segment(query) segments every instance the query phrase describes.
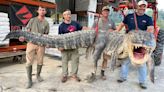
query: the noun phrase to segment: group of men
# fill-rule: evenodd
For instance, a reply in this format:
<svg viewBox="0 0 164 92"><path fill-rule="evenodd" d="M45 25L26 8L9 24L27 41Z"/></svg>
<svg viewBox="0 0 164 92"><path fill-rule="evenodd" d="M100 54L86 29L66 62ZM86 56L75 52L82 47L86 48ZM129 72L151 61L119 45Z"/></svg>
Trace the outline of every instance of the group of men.
<svg viewBox="0 0 164 92"><path fill-rule="evenodd" d="M139 29L154 33L153 32L153 23L151 17L145 14L146 9L148 4L145 0L142 0L138 2L136 11L132 14L128 14L120 24L116 29L116 27L114 21L113 21L109 18L109 14L110 10L108 6L104 6L102 9L102 13L100 18L96 20L95 21L92 28L89 29L92 29L106 31L119 31L125 26L127 26L126 33L127 33L132 30L136 30L134 14L136 15L136 19L137 23ZM43 81L43 80L40 76L41 71L43 63L43 59L45 51L45 47L36 45L28 41L27 45L26 54L26 58L27 62L26 63L27 77L28 79L27 88L31 88L33 83L32 82L32 66L34 59L36 53L37 65L37 70L36 77L39 82ZM79 58L78 49L71 49L57 48L61 51L62 55L62 75L61 82L63 83L67 81L68 79L68 61L71 60L71 78L79 82L81 81L79 77L77 76L79 63ZM48 34L49 32L49 25L45 18L46 10L44 7L38 7L38 16L31 19L28 24L27 28L29 32L34 32L42 34ZM71 10L67 10L63 12L63 22L60 24L58 32L60 34L64 34L85 29L86 29L86 27L82 27L78 22L74 21L71 20ZM147 87L146 85L147 69L146 64L144 64L138 67L139 81L139 86L144 89L148 88ZM130 61L128 58L127 60L125 60L121 66L120 79L116 80L120 83L121 83L127 80L128 73ZM106 80L105 74L105 70L107 66L107 61L108 60L104 59L102 64L101 77ZM21 41L25 41L24 37L20 37L19 40Z"/></svg>

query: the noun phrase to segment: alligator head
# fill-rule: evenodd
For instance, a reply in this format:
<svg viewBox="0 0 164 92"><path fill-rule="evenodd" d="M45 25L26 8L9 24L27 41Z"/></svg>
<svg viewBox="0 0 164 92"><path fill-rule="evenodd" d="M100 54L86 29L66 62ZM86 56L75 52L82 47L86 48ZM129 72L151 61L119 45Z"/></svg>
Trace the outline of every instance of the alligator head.
<svg viewBox="0 0 164 92"><path fill-rule="evenodd" d="M140 31L135 32L133 31L128 33L127 40L128 51L129 57L132 63L132 64L137 65L143 64L144 63L148 61L151 56L152 53L156 46L156 43L155 38L153 34L149 32L138 30Z"/></svg>

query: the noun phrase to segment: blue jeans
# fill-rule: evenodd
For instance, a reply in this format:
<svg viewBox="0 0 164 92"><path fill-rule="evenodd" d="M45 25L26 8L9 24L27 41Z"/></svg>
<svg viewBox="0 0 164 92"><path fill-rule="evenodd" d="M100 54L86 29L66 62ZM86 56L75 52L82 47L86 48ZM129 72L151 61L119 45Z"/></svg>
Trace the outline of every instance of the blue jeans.
<svg viewBox="0 0 164 92"><path fill-rule="evenodd" d="M138 75L139 83L145 83L146 82L147 74L147 68L146 63L142 64L144 65L138 66L138 73L139 77ZM129 68L129 64L131 64L130 59L129 58L125 60L121 66L120 78L123 79L127 79Z"/></svg>

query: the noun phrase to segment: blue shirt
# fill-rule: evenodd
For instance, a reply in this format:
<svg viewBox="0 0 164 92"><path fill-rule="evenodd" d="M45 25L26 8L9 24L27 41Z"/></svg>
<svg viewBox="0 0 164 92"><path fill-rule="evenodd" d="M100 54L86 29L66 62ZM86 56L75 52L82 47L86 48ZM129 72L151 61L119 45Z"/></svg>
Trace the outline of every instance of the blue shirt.
<svg viewBox="0 0 164 92"><path fill-rule="evenodd" d="M153 23L152 18L145 14L141 16L139 16L136 14L137 23L138 25L138 29L146 31L148 26L153 26ZM128 28L127 31L128 32L132 30L135 30L136 29L135 24L134 18L134 14L129 14L124 18L123 22L127 27Z"/></svg>
<svg viewBox="0 0 164 92"><path fill-rule="evenodd" d="M74 21L70 21L72 22L69 24L64 23L64 22L60 24L58 34L63 34L71 32L77 31L82 29L82 26L78 23Z"/></svg>

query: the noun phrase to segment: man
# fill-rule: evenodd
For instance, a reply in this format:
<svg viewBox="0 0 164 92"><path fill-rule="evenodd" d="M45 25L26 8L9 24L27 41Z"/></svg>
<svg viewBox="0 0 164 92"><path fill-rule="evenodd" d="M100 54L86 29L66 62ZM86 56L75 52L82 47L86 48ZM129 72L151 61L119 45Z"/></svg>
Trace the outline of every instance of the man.
<svg viewBox="0 0 164 92"><path fill-rule="evenodd" d="M79 56L78 49L66 49L68 50L61 48L58 49L61 51L62 55L62 80L61 78L62 83L65 83L67 81L68 77L68 61L71 60L71 78L76 80L76 81L80 82L80 78L77 76L79 63ZM67 10L63 12L63 19L64 19L63 23L61 23L59 27L59 32L57 33L61 34L64 34L80 30L82 30L83 27L78 23L74 21L71 20L71 11L69 10Z"/></svg>
<svg viewBox="0 0 164 92"><path fill-rule="evenodd" d="M153 33L153 23L151 17L150 17L147 15L145 13L148 3L144 0L142 0L138 2L136 12L135 11L137 23L138 27L138 29L145 31L147 31ZM135 24L135 19L133 14L128 14L124 19L123 21L118 27L117 31L120 31L126 24L127 28L128 26L127 33L132 30L135 30L136 29ZM146 83L147 72L147 68L146 63L138 67L139 79L139 84L141 88L145 89L147 88ZM120 79L118 80L116 80L120 83L121 83L127 80L127 78L129 67L130 61L129 59L124 62L123 63L121 67Z"/></svg>
<svg viewBox="0 0 164 92"><path fill-rule="evenodd" d="M102 14L100 18L95 20L95 21L92 28L94 28L99 31L107 32L110 31L114 31L116 28L115 23L109 18L109 14L110 10L108 6L104 6L102 9L101 15ZM104 81L106 78L106 77L104 73L105 73L105 69L107 68L107 62L108 56L107 55L103 53L103 59L101 73L101 77Z"/></svg>
<svg viewBox="0 0 164 92"><path fill-rule="evenodd" d="M32 86L32 65L34 60L34 56L37 60L37 72L36 77L38 82L44 81L43 80L40 76L41 71L43 63L43 59L45 52L45 47L36 45L30 42L27 43L26 54L26 66L28 81L26 89L27 88L31 88ZM46 8L39 6L37 11L38 15L38 16L31 19L30 20L27 25L26 28L27 26L27 31L29 32L33 32L43 34L48 34L49 32L49 25L45 18L46 10ZM20 37L19 39L20 41L24 41L25 40L24 37Z"/></svg>

